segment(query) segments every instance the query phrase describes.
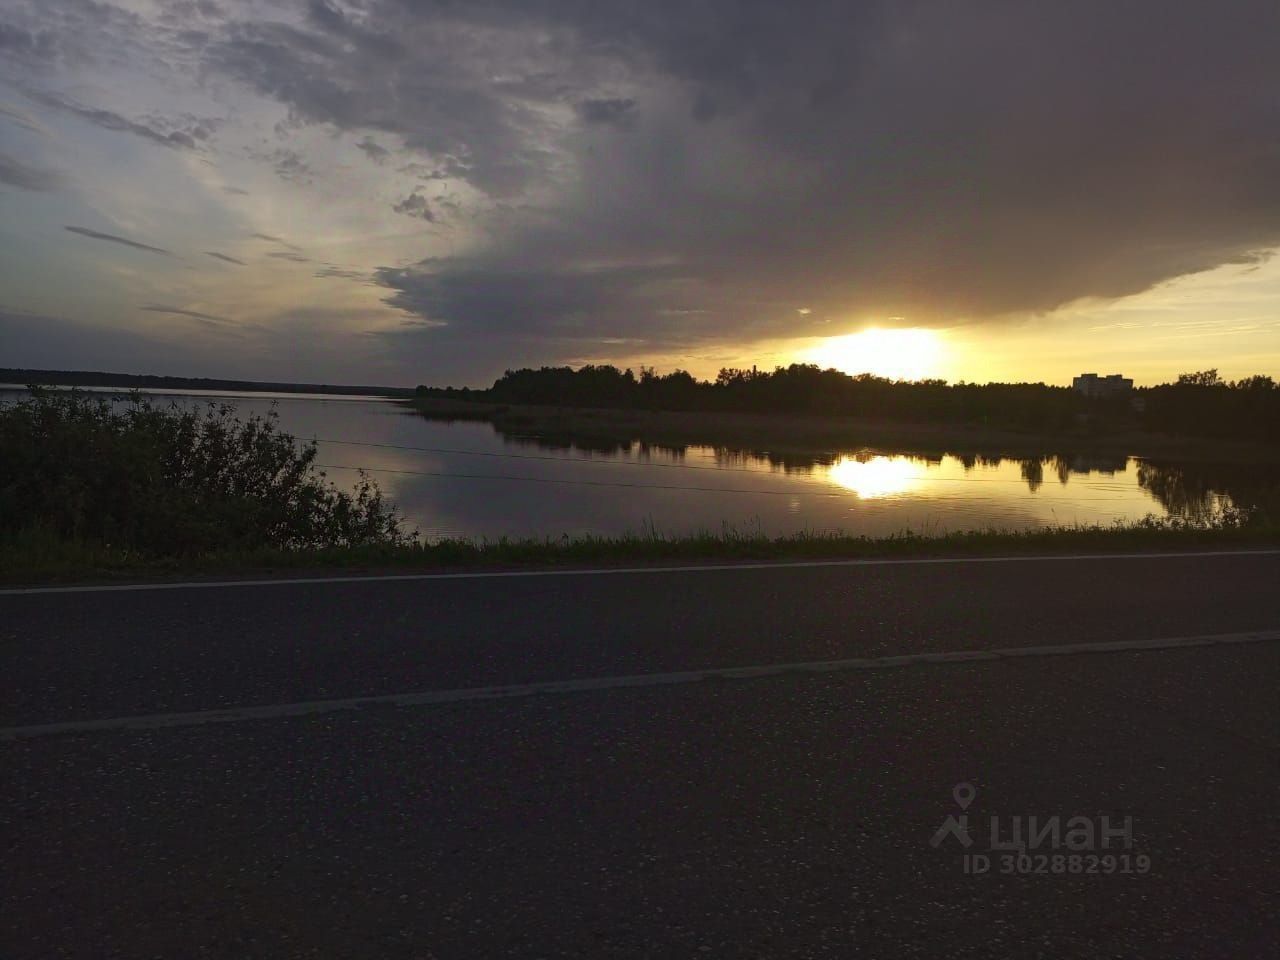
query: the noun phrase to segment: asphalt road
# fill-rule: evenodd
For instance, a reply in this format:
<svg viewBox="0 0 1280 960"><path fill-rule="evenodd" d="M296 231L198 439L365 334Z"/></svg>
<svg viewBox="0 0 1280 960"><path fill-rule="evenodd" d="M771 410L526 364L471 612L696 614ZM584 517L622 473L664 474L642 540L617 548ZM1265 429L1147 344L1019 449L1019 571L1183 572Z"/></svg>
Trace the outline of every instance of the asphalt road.
<svg viewBox="0 0 1280 960"><path fill-rule="evenodd" d="M893 565L362 582L74 593L0 593L4 865L0 957L1082 956L1259 956L1276 954L1280 801L1280 555ZM1014 648L1035 656L866 664L856 669L611 687L610 677ZM1008 841L1015 819L1083 818L1094 834L1087 850L1043 843L1023 860L989 848L992 816ZM568 692L504 691L446 702L319 712L317 700L577 680ZM1084 645L1246 633L1250 642L1099 652ZM94 728L96 720L190 712L161 730ZM292 706L259 719L217 723L199 710ZM950 815L973 823L968 851L952 836L930 843ZM965 873L965 852L990 854L990 873ZM1128 834L1101 848L1102 817ZM40 727L72 720L89 726L72 734Z"/></svg>

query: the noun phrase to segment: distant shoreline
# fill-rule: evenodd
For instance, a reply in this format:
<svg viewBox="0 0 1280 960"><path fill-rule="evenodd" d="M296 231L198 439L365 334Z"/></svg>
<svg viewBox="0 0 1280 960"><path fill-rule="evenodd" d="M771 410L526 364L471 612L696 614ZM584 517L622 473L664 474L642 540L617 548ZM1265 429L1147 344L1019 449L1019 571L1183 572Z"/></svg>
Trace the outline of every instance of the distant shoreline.
<svg viewBox="0 0 1280 960"><path fill-rule="evenodd" d="M63 386L68 387L111 387L129 390L172 390L231 391L249 393L287 393L347 396L359 395L405 399L414 396L413 388L358 385L250 381L226 379L124 374L96 371L47 370L19 368L0 368L0 384Z"/></svg>
<svg viewBox="0 0 1280 960"><path fill-rule="evenodd" d="M718 446L783 455L863 448L888 453L909 451L940 456L966 454L1020 458L1042 457L1062 452L1173 459L1205 463L1280 463L1280 447L1257 442L1168 435L1129 429L1105 433L1022 431L968 424L911 423L870 417L618 409L495 403L485 401L419 397L404 404L429 420L483 420L505 435L560 438L568 442L616 441L675 446L695 445Z"/></svg>

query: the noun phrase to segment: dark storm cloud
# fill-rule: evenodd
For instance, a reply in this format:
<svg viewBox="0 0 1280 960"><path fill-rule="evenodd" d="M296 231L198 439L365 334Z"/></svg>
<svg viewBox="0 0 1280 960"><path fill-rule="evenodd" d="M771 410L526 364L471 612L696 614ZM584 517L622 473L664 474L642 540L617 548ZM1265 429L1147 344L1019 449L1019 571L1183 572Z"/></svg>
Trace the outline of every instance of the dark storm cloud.
<svg viewBox="0 0 1280 960"><path fill-rule="evenodd" d="M21 55L36 60L50 60L57 54L56 42L52 33L47 31L32 31L0 21L0 50L11 56Z"/></svg>
<svg viewBox="0 0 1280 960"><path fill-rule="evenodd" d="M1041 312L1082 297L1116 297L1280 243L1280 58L1274 54L1280 11L1274 0L1194 0L951 2L940 0L707 0L703 2L596 0L317 0L269 7L228 2L149 35L132 14L85 2L61 18L30 2L1 41L35 64L38 50L88 49L86 38L104 30L121 45L134 35L211 82L230 81L284 106L283 138L307 124L344 136L375 160L394 141L398 170L458 184L479 237L469 255L380 271L390 303L448 325L421 336L461 336L469 328L520 337L636 338L656 345L833 332L821 321L905 317L907 323L939 323ZM326 164L293 144L267 146L260 156L284 179L321 182ZM197 133L191 125L109 115L92 121L152 139ZM402 211L420 217L441 206L415 191L415 208Z"/></svg>
<svg viewBox="0 0 1280 960"><path fill-rule="evenodd" d="M402 56L404 51L400 44L391 34L368 29L348 18L348 15L328 0L309 0L307 7L309 19L325 32L343 41L354 45L367 54L375 56Z"/></svg>
<svg viewBox="0 0 1280 960"><path fill-rule="evenodd" d="M612 330L630 327L653 333L666 314L660 313L662 291L677 288L690 279L679 268L661 265L637 265L583 269L503 269L482 261L436 259L408 268L382 268L376 276L380 284L397 291L386 300L391 306L451 325L498 333L510 328L512 316L522 316L521 327L591 335L594 325L604 322Z"/></svg>
<svg viewBox="0 0 1280 960"><path fill-rule="evenodd" d="M139 13L99 0L5 0L3 7L4 24L0 26L0 48L5 52L0 65L17 67L13 75L29 81L34 74L65 68L75 69L111 61L155 59L155 52L147 48L153 39Z"/></svg>
<svg viewBox="0 0 1280 960"><path fill-rule="evenodd" d="M477 0L466 5L382 0L347 6L316 0L296 22L230 19L201 49L201 63L287 105L296 123L325 124L362 136L361 149L378 159L369 130L396 136L426 173L458 179L504 205L489 227L493 242L467 259L381 273L394 303L433 309L453 327L502 321L513 331L570 323L610 334L619 325L668 338L822 333L819 317L905 316L908 322L937 322L1048 310L1082 296L1120 296L1280 241L1280 118L1269 92L1280 86L1280 62L1270 47L1280 31L1280 7L1273 2L989 3L708 0L704 3ZM580 142L563 118L630 129L629 138ZM694 326L653 319L662 310L708 310ZM510 290L514 279L532 301L478 296L477 289ZM417 217L432 212L425 198L415 193L396 206ZM655 263L672 265L683 280L653 280Z"/></svg>
<svg viewBox="0 0 1280 960"><path fill-rule="evenodd" d="M240 266L248 266L245 262L225 254L212 251L205 251L208 256L215 258L228 263Z"/></svg>
<svg viewBox="0 0 1280 960"><path fill-rule="evenodd" d="M634 119L636 100L628 98L585 99L576 105L577 113L584 123L598 125L613 125L621 127L630 127Z"/></svg>
<svg viewBox="0 0 1280 960"><path fill-rule="evenodd" d="M1048 310L1084 296L1116 297L1280 242L1280 116L1268 92L1280 85L1280 61L1269 49L1280 28L1280 6L1270 3L1057 4L712 3L677 10L669 4L542 5L548 20L575 26L579 53L610 43L642 87L650 68L667 80L626 142L597 144L578 156L578 179L551 216L518 222L475 258L383 273L393 303L463 324L552 331L569 317L592 313L598 333L643 330L672 343L707 337L827 333L819 317L905 316L908 322L942 322ZM666 297L675 308L712 310L718 320L678 326L645 318ZM686 280L657 286L642 266L657 261L676 263ZM586 279L571 269L585 263L612 263L613 271ZM520 297L479 296L479 290L511 291L516 276ZM585 283L591 296L567 296L565 288Z"/></svg>
<svg viewBox="0 0 1280 960"><path fill-rule="evenodd" d="M88 238L106 241L145 251L168 256L173 256L171 251L158 247L134 241L117 235L101 232L78 226L64 226L65 230Z"/></svg>
<svg viewBox="0 0 1280 960"><path fill-rule="evenodd" d="M375 130L401 137L407 149L431 154L443 168L494 196L515 196L555 161L534 133L542 121L533 109L550 100L537 79L519 75L514 81L496 85L492 77L509 72L514 54L528 39L514 32L524 17L501 17L496 31L506 36L498 49L489 49L467 10L460 8L442 16L428 7L408 8L395 3L373 3L358 24L327 3L312 3L306 26L274 22L234 22L200 53L207 68L229 75L288 106L295 122L331 124L343 130ZM494 12L476 10L482 22Z"/></svg>
<svg viewBox="0 0 1280 960"><path fill-rule="evenodd" d="M0 153L0 183L5 184L29 191L50 191L56 189L65 182L64 176L58 171L28 165L4 153Z"/></svg>

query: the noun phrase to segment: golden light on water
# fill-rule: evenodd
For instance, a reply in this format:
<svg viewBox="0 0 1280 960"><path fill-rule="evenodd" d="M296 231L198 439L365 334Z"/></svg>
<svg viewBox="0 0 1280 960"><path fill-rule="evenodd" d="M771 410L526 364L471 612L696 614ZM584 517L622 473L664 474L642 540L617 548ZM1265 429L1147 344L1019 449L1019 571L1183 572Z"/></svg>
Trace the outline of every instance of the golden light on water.
<svg viewBox="0 0 1280 960"><path fill-rule="evenodd" d="M808 352L805 359L824 368L834 368L850 374L868 373L891 379L918 380L939 376L945 359L946 347L943 336L937 331L921 328L885 329L873 327L854 334L830 338L819 343Z"/></svg>
<svg viewBox="0 0 1280 960"><path fill-rule="evenodd" d="M910 459L875 456L865 460L845 456L829 468L828 475L832 481L864 499L876 499L904 493L918 485L921 479L917 466Z"/></svg>

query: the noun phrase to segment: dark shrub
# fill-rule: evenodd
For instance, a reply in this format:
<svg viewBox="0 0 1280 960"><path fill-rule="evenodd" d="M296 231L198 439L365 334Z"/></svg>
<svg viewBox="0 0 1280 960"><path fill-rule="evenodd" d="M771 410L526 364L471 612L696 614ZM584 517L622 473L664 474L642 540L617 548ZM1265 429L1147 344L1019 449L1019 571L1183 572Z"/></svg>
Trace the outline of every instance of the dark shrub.
<svg viewBox="0 0 1280 960"><path fill-rule="evenodd" d="M410 542L416 535L402 532L398 515L382 498L375 482L364 476L351 494L337 489L314 468L315 443L301 444L278 428L277 413L240 419L226 403L211 403L199 408L156 404L138 395L108 398L77 392L33 390L31 398L0 408L0 538L34 527L69 540L97 543L153 556L177 556L227 549L281 548L290 549Z"/></svg>

